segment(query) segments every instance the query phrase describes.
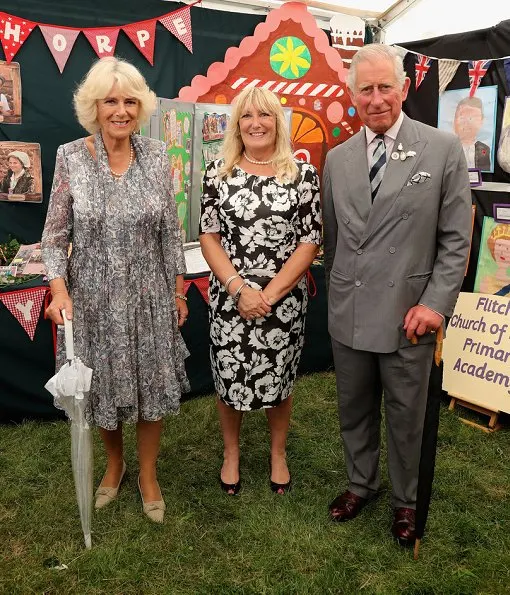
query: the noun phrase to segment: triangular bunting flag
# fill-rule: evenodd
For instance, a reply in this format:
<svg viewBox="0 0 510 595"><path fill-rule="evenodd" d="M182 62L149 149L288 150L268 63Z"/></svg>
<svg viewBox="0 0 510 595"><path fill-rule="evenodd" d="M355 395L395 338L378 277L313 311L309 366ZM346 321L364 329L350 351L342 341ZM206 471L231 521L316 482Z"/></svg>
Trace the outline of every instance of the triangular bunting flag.
<svg viewBox="0 0 510 595"><path fill-rule="evenodd" d="M0 37L5 56L7 63L11 62L20 48L37 25L37 23L5 13L0 13Z"/></svg>
<svg viewBox="0 0 510 595"><path fill-rule="evenodd" d="M162 16L158 19L165 27L168 30L182 42L191 53L193 53L192 42L192 32L190 6L177 10Z"/></svg>
<svg viewBox="0 0 510 595"><path fill-rule="evenodd" d="M64 28L48 25L38 25L61 73L62 73L76 39L80 32L80 29Z"/></svg>
<svg viewBox="0 0 510 595"><path fill-rule="evenodd" d="M153 63L155 36L155 31L157 19L152 19L126 25L122 27L124 31L139 50L149 62L152 66Z"/></svg>
<svg viewBox="0 0 510 595"><path fill-rule="evenodd" d="M93 28L83 29L83 32L89 41L99 58L111 56L114 54L118 36L120 29L119 27L110 27L108 28Z"/></svg>
<svg viewBox="0 0 510 595"><path fill-rule="evenodd" d="M438 69L439 89L439 96L444 92L446 88L453 78L458 68L460 61L451 59L439 59Z"/></svg>
<svg viewBox="0 0 510 595"><path fill-rule="evenodd" d="M432 60L433 59L423 55L417 53L417 62L415 66L415 86L416 90L419 88L429 70Z"/></svg>
<svg viewBox="0 0 510 595"><path fill-rule="evenodd" d="M38 288L25 290L8 292L0 295L0 299L8 309L15 317L27 333L32 341L33 340L40 314L42 304L46 293L48 289L44 287Z"/></svg>
<svg viewBox="0 0 510 595"><path fill-rule="evenodd" d="M477 89L491 64L492 60L480 60L476 61L469 61L469 69L470 91L469 96L471 97L475 95Z"/></svg>
<svg viewBox="0 0 510 595"><path fill-rule="evenodd" d="M184 283L184 294L186 295L189 289L192 284L196 286L200 293L206 303L209 303L209 297L208 293L209 289L209 279L206 275L205 277L199 277L195 279L185 280Z"/></svg>

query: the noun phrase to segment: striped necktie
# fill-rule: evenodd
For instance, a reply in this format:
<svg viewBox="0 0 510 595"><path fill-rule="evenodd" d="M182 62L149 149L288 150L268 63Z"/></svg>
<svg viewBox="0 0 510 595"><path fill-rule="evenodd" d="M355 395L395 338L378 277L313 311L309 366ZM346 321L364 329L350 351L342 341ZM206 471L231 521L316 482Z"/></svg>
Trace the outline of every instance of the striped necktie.
<svg viewBox="0 0 510 595"><path fill-rule="evenodd" d="M369 175L371 190L372 202L374 201L380 186L384 173L386 165L386 149L384 141L384 134L379 134L374 138L377 143L372 156L371 165Z"/></svg>

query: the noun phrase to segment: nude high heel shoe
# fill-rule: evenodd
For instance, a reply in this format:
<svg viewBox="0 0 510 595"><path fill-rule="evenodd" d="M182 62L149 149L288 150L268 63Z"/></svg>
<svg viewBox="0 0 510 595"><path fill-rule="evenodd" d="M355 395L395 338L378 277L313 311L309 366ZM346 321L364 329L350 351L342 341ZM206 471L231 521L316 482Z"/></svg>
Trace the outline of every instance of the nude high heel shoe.
<svg viewBox="0 0 510 595"><path fill-rule="evenodd" d="M95 493L96 498L95 505L96 510L100 509L107 505L111 502L117 497L119 489L124 477L126 470L126 464L123 460L123 466L121 476L117 487L98 487Z"/></svg>
<svg viewBox="0 0 510 595"><path fill-rule="evenodd" d="M140 484L140 478L138 475L138 487L140 494L142 502L143 511L146 516L152 521L156 523L163 523L164 519L164 513L166 509L166 506L163 499L157 501L145 502L143 496Z"/></svg>

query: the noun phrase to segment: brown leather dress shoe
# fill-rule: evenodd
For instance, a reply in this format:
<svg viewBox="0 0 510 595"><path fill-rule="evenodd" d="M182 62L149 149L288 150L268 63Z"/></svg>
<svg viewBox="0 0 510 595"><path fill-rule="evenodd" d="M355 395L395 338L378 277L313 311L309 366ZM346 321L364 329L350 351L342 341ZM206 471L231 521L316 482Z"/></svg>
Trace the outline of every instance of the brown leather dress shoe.
<svg viewBox="0 0 510 595"><path fill-rule="evenodd" d="M366 504L370 501L349 491L346 491L334 499L329 506L329 511L331 519L336 522L343 522L351 520L355 518Z"/></svg>
<svg viewBox="0 0 510 595"><path fill-rule="evenodd" d="M399 544L404 547L410 547L414 545L416 539L415 528L415 521L416 513L414 509L402 507L400 508L395 508L392 529L391 528L392 534Z"/></svg>

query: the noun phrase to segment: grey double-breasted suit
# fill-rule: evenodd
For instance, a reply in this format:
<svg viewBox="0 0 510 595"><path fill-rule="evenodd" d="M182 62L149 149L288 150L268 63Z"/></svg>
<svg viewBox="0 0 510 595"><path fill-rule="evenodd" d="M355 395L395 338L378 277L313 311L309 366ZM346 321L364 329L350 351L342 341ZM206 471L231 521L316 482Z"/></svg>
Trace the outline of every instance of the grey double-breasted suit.
<svg viewBox="0 0 510 595"><path fill-rule="evenodd" d="M366 134L363 129L348 141L330 151L327 156L322 184L326 280L328 284L328 325L333 344L338 385L341 423L351 490L363 497L370 497L378 488L379 429L381 392L384 388L388 431L388 456L395 506L414 506L423 417L435 335L425 335L415 347L406 338L402 323L409 309L420 303L444 315L451 314L464 276L471 232L471 204L468 174L464 154L458 137L404 117L392 151L401 145L403 153L412 153L403 160L388 159L382 183L372 206L368 172Z"/></svg>

